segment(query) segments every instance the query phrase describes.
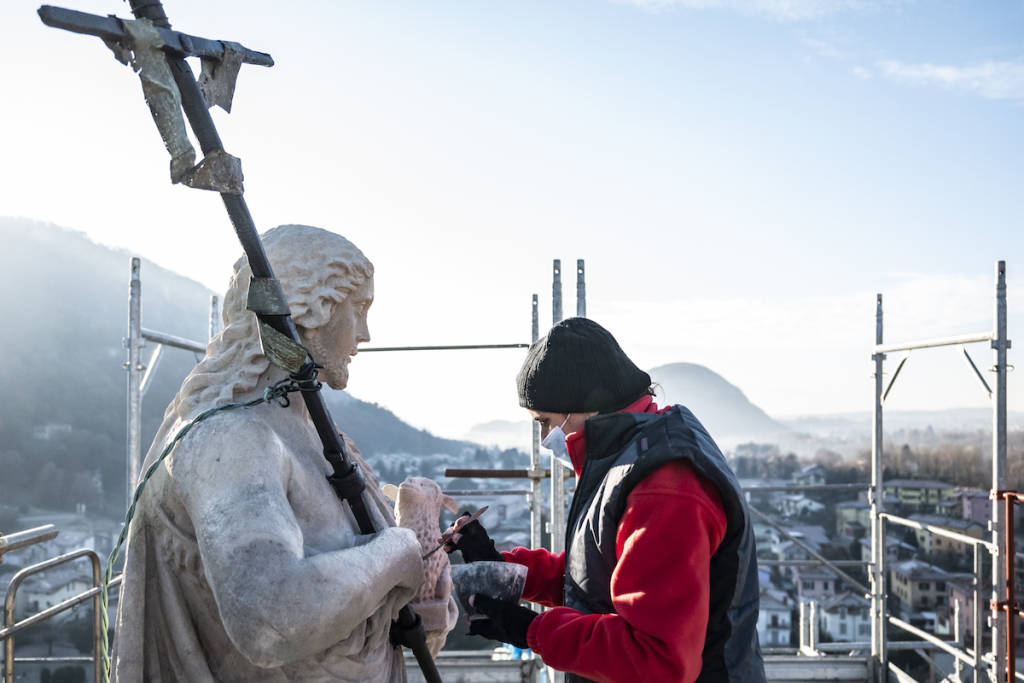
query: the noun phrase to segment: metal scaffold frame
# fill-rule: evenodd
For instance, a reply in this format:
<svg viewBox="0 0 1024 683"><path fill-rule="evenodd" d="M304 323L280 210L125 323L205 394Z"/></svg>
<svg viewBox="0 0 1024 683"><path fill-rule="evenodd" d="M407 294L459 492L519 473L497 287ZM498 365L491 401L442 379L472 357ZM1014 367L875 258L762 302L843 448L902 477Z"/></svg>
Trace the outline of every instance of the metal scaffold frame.
<svg viewBox="0 0 1024 683"><path fill-rule="evenodd" d="M124 343L127 353L125 365L127 372L127 441L126 464L126 509L131 500L138 480L142 461L141 430L141 414L142 400L149 387L165 347L172 347L204 355L208 344L142 327L142 300L140 270L140 259L134 256L131 260L128 331ZM210 299L208 339L212 339L220 328L218 297L214 295ZM142 364L142 350L148 340L156 344L147 362Z"/></svg>
<svg viewBox="0 0 1024 683"><path fill-rule="evenodd" d="M973 670L973 680L977 683L986 670L992 683L1006 680L1008 654L1005 638L1005 626L1001 621L1003 595L1013 577L1000 557L1006 554L1006 515L1004 506L996 504L997 497L1006 490L1007 456L1007 352L1011 345L1007 335L1006 278L1004 261L998 261L995 268L995 293L994 326L992 331L891 344L884 344L882 295L878 293L876 301L875 342L873 350L875 392L871 457L871 484L869 495L872 543L872 562L870 567L871 599L871 653L875 679L881 681L890 670L899 677L907 675L887 661L886 624L892 624L953 655L958 669L964 664ZM995 391L992 390L965 349L964 355L992 401L993 419L991 541L980 540L885 512L883 472L883 409L884 403L909 356L900 361L887 386L883 386L884 363L887 353L989 342L994 356ZM886 605L886 578L885 523L907 526L972 545L974 555L974 608L973 649L958 648L889 614ZM982 548L992 554L991 647L988 658L982 656L981 592Z"/></svg>
<svg viewBox="0 0 1024 683"><path fill-rule="evenodd" d="M760 562L766 566L819 564L831 568L871 603L871 641L820 643L815 603L800 604L798 658L792 648L767 648L769 668L787 680L816 680L826 672L835 680L911 680L907 674L888 661L888 652L912 650L928 661L939 651L953 656L958 680L967 667L975 683L1004 681L1009 671L1017 681L1024 678L1006 658L1014 648L1007 638L1013 632L1012 619L1023 614L1015 603L1013 557L1009 538L1011 503L1024 502L1024 495L1006 489L1007 425L1006 384L1007 352L1012 345L1007 337L1005 262L996 265L996 292L993 331L895 344L883 344L882 295L876 298L876 336L873 350L875 393L869 493L872 551L870 562L828 560L795 537L789 538L813 559ZM994 353L995 389L990 386L965 348L965 357L991 399L993 407L993 467L991 499L1006 503L992 506L991 539L978 539L940 527L904 518L885 511L883 474L883 405L908 358L901 359L887 385L883 381L887 353L970 344L989 342ZM954 608L952 640L944 640L887 612L886 524L920 530L967 544L973 549L974 589L972 642L966 644ZM33 565L19 572L8 588L0 640L4 641L4 681L12 680L15 662L97 662L91 657L14 659L13 635L78 605L99 599L95 574L99 559L92 551L78 550ZM129 308L128 361L129 391L129 473L141 455L139 437L141 401L165 346L203 353L206 345L141 327L141 287L138 259L133 257ZM538 426L533 423L529 470L446 470L446 476L490 478L529 478L529 489L499 489L447 492L459 495L526 495L529 501L531 547L542 547L542 480L551 478L549 525L553 550L565 525L565 466L553 455L550 468L541 467ZM94 587L14 624L12 606L19 583L28 576L80 557L88 557L94 566ZM990 612L992 635L989 651L983 649L983 550L993 555ZM58 531L49 526L0 537L0 554L55 537ZM526 348L528 344L380 347L361 351L444 350ZM863 489L863 484L753 486L746 491ZM561 263L553 262L552 322L561 321ZM577 315L586 315L583 260L577 261ZM844 571L844 567L865 566L869 567L869 586L863 586ZM532 295L531 341L539 339L538 296ZM887 641L885 628L890 624L919 640ZM785 528L752 507L752 515L788 536ZM536 661L522 665L522 680L532 680L537 670ZM217 332L216 297L211 301L210 336ZM157 344L147 363L140 362L145 341ZM449 653L464 668L477 654ZM870 652L870 657L849 657L856 651Z"/></svg>

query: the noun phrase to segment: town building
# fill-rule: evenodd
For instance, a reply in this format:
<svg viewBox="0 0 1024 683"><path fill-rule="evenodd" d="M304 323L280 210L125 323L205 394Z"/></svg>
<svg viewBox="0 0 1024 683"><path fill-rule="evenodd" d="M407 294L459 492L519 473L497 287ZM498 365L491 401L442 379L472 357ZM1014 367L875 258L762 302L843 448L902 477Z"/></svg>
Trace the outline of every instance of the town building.
<svg viewBox="0 0 1024 683"><path fill-rule="evenodd" d="M839 577L834 570L821 566L798 566L793 569L794 582L797 593L797 602L801 604L812 601L820 603L834 598L839 591Z"/></svg>
<svg viewBox="0 0 1024 683"><path fill-rule="evenodd" d="M759 641L763 647L792 647L792 623L793 605L792 601L785 592L763 587L760 594L760 602L757 627Z"/></svg>
<svg viewBox="0 0 1024 683"><path fill-rule="evenodd" d="M798 517L820 513L825 509L825 505L801 493L793 493L781 496L776 502L778 511L785 517Z"/></svg>
<svg viewBox="0 0 1024 683"><path fill-rule="evenodd" d="M917 552L917 548L892 535L887 535L885 544L886 552L886 562L891 564L899 561L913 559ZM873 562L870 537L865 537L858 540L858 544L860 548L860 559L865 562Z"/></svg>
<svg viewBox="0 0 1024 683"><path fill-rule="evenodd" d="M898 599L898 610L902 618L917 626L929 630L929 623L926 613L932 611L946 611L949 607L949 595L950 583L964 575L951 573L936 566L920 560L913 559L895 563L890 567L890 594ZM933 613L930 619L930 630L934 633L936 617Z"/></svg>
<svg viewBox="0 0 1024 683"><path fill-rule="evenodd" d="M818 607L819 627L822 635L826 635L834 641L865 641L870 640L870 617L869 602L862 596L845 591L832 598L822 601Z"/></svg>
<svg viewBox="0 0 1024 683"><path fill-rule="evenodd" d="M836 525L835 533L838 538L846 538L852 540L865 536L870 528L870 505L865 501L856 500L852 501L844 501L834 505Z"/></svg>
<svg viewBox="0 0 1024 683"><path fill-rule="evenodd" d="M886 496L893 496L898 502L900 514L907 515L914 513L941 514L949 512L956 504L953 485L945 482L932 480L897 479L888 481L883 483L884 492Z"/></svg>
<svg viewBox="0 0 1024 683"><path fill-rule="evenodd" d="M793 484L800 486L820 486L826 484L826 470L821 464L812 464L803 468L793 476Z"/></svg>
<svg viewBox="0 0 1024 683"><path fill-rule="evenodd" d="M927 556L942 555L953 555L970 558L973 552L973 545L967 542L942 536L922 529L918 529L914 531L919 551ZM938 515L924 514L914 514L909 516L910 520L924 524L938 527L977 539L982 539L986 532L986 527L972 520L951 518Z"/></svg>

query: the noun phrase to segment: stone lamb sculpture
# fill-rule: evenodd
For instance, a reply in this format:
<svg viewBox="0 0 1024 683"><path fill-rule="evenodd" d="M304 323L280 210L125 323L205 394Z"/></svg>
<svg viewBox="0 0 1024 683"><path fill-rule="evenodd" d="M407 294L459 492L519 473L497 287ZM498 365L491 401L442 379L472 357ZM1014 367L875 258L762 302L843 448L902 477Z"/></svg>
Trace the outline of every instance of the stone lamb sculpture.
<svg viewBox="0 0 1024 683"><path fill-rule="evenodd" d="M422 587L424 570L421 545L413 531L395 526L392 508L355 446L345 439L351 457L367 482L363 499L379 533L362 535L348 506L338 499L326 479L331 470L301 399L293 395L289 406L269 403L217 413L197 424L160 465L143 490L130 530L116 624L112 672L117 683L310 682L346 681L405 682L403 654L388 641L391 622ZM353 243L336 234L310 226L285 225L266 232L262 243L284 292L303 344L323 367L318 378L336 390L347 386L350 359L369 337L366 315L373 298L373 266ZM251 272L244 257L238 261L223 304L224 325L169 406L145 461L144 472L178 431L200 413L214 407L261 397L267 387L287 377L285 371L271 365L262 351L254 315L245 308ZM428 645L444 640L444 631L428 634Z"/></svg>
<svg viewBox="0 0 1024 683"><path fill-rule="evenodd" d="M382 489L384 495L394 500L397 525L415 531L423 555L437 548L440 533L439 518L442 507L453 513L457 513L457 505L454 499L442 493L440 486L433 480L423 477L408 477L397 487L388 483ZM413 607L423 620L424 626L428 632L447 632L454 628L458 618L458 608L451 596L453 587L448 554L440 550L432 553L425 561L424 582L413 598ZM436 655L443 642L431 653Z"/></svg>

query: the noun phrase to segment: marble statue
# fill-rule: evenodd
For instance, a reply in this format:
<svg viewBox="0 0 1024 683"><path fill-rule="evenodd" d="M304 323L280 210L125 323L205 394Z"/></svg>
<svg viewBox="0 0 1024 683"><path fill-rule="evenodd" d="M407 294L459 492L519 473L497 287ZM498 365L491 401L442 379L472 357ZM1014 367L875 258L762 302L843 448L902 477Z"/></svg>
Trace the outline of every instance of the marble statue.
<svg viewBox="0 0 1024 683"><path fill-rule="evenodd" d="M412 600L413 608L421 617L428 632L446 632L455 627L458 617L458 607L452 599L453 586L448 555L442 551L435 551L441 531L439 521L441 508L456 514L457 506L455 499L442 493L440 486L433 480L423 477L408 477L398 487L388 484L383 487L384 494L395 501L395 512L397 525L414 531L420 544L421 552L430 556L425 559L424 582ZM438 642L436 646L438 651L444 642Z"/></svg>
<svg viewBox="0 0 1024 683"><path fill-rule="evenodd" d="M405 681L402 653L388 642L391 621L422 587L425 572L416 532L398 526L373 474L348 438L345 445L367 482L365 497L379 533L362 536L348 506L339 500L325 479L330 470L302 400L294 396L289 407L270 404L222 412L197 425L176 447L146 485L131 525L117 615L113 659L114 680L124 683L146 681L202 683L214 681ZM303 343L323 366L319 379L335 390L347 386L349 360L369 338L366 315L373 298L373 266L353 244L336 234L309 226L285 225L264 234L264 248L283 288ZM238 261L223 305L224 325L169 406L145 461L144 471L181 427L205 409L261 396L264 388L286 376L262 354L254 315L245 308L250 271L244 257ZM428 643L444 642L445 630L428 633Z"/></svg>

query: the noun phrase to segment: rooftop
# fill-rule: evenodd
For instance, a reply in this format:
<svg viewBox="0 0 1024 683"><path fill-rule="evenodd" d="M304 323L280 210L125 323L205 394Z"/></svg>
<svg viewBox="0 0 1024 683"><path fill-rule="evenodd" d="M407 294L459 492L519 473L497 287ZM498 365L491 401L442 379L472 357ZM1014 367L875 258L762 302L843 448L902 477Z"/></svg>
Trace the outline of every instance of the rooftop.
<svg viewBox="0 0 1024 683"><path fill-rule="evenodd" d="M946 517L941 515L927 514L914 514L909 516L909 520L935 526L939 526L963 532L969 531L976 528L984 530L984 526L976 521L964 519Z"/></svg>
<svg viewBox="0 0 1024 683"><path fill-rule="evenodd" d="M892 571L907 576L912 579L923 579L927 578L931 579L946 580L956 578L957 575L948 572L939 567L917 559L896 562L891 565Z"/></svg>
<svg viewBox="0 0 1024 683"><path fill-rule="evenodd" d="M897 479L883 482L883 486L889 488L907 488L930 489L953 489L953 485L946 482L934 480L902 479Z"/></svg>

